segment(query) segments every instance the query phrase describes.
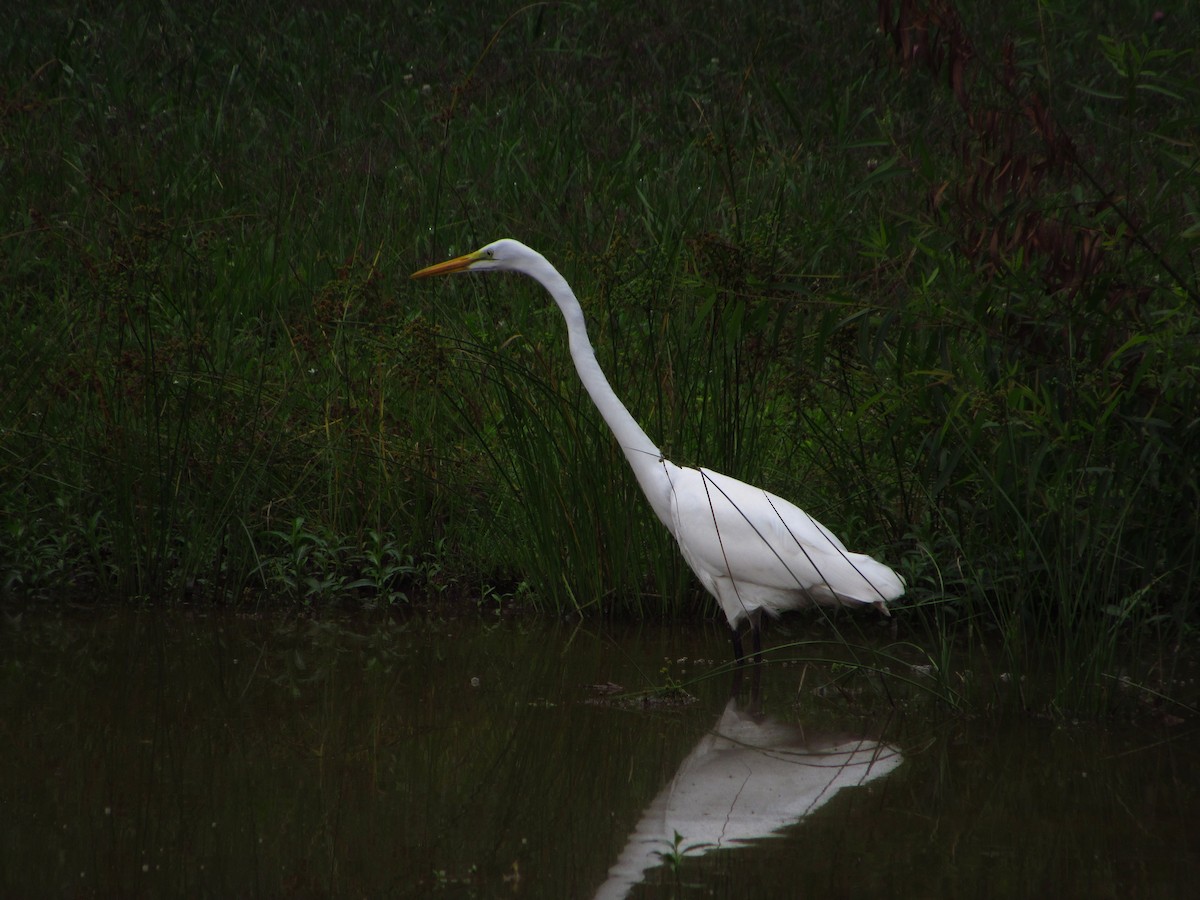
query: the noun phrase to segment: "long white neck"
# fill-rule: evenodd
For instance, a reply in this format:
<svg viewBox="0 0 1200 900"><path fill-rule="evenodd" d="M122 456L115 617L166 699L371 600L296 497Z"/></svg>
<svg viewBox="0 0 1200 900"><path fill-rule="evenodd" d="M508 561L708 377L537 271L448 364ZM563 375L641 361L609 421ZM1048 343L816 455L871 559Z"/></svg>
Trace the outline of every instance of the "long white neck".
<svg viewBox="0 0 1200 900"><path fill-rule="evenodd" d="M664 462L661 452L625 407L611 387L597 360L587 332L583 311L574 293L566 281L544 257L536 253L536 259L522 266L522 270L539 282L551 295L563 314L567 327L570 352L582 384L616 438L642 489L659 519L673 532L670 504L670 482L664 470Z"/></svg>

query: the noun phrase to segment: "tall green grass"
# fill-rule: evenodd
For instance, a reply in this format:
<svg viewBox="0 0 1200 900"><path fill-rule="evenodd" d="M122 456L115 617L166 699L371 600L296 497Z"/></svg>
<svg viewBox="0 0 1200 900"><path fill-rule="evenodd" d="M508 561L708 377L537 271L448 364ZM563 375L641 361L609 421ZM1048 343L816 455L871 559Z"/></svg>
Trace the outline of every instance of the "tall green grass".
<svg viewBox="0 0 1200 900"><path fill-rule="evenodd" d="M904 43L944 5L884 4L879 19L852 5L803 16L784 2L733 8L530 6L498 19L443 7L124 4L101 18L82 5L50 3L22 12L0 38L2 308L10 337L0 350L0 557L6 594L51 602L62 595L232 602L379 602L450 590L516 592L552 612L674 614L703 603L573 374L557 311L531 282L492 278L413 286L406 275L418 266L508 234L542 249L581 297L601 363L633 412L673 460L721 469L794 499L861 549L879 552L908 576L910 616L950 680L960 642L999 647L997 669L1062 672L1052 703L1087 706L1141 646L1171 646L1194 627L1197 568L1197 73L1186 8L1158 28L1146 3L1111 12L1043 3L1017 19L939 19L926 42Z"/></svg>

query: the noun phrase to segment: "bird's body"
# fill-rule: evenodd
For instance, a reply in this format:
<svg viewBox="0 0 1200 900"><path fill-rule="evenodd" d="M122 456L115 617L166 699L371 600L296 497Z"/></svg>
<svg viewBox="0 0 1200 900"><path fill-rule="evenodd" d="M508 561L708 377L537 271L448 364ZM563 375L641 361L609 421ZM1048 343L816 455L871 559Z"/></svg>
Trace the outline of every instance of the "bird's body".
<svg viewBox="0 0 1200 900"><path fill-rule="evenodd" d="M541 254L513 240L503 239L464 256L418 271L413 278L464 271L497 270L520 272L537 280L553 297L566 320L571 355L583 385L614 434L654 512L676 540L685 559L703 585L719 602L732 630L735 657L742 659L740 629L748 622L759 654L762 614L775 616L784 611L812 605L873 605L886 612L886 603L904 594L904 582L893 570L867 555L850 552L834 534L795 505L764 490L705 468L680 467L665 458L614 393L597 361L587 334L582 310L569 285Z"/></svg>

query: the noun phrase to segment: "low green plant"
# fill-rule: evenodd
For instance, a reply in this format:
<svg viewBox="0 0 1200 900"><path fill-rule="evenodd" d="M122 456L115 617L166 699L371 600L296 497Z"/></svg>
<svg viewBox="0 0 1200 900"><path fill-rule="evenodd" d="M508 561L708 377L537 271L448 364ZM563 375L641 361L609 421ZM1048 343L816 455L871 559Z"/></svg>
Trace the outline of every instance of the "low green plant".
<svg viewBox="0 0 1200 900"><path fill-rule="evenodd" d="M309 526L303 518L297 517L287 530L276 530L269 533L273 545L260 550L261 557L257 575L266 594L273 597L286 597L305 606L346 603L353 601L375 605L405 602L419 571L411 554L389 537L373 530L368 534L369 543L364 546L346 539L326 526Z"/></svg>
<svg viewBox="0 0 1200 900"><path fill-rule="evenodd" d="M671 841L662 841L666 845L666 849L654 852L669 871L677 883L681 876L685 859L690 854L696 855L716 846L709 842L701 842L685 843L685 838L676 830Z"/></svg>

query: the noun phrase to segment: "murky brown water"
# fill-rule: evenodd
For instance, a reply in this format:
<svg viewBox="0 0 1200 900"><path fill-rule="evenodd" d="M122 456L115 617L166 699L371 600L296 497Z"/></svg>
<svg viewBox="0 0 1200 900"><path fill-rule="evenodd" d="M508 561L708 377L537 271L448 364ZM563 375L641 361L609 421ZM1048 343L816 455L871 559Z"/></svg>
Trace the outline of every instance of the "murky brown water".
<svg viewBox="0 0 1200 900"><path fill-rule="evenodd" d="M769 665L756 692L749 683L731 700L732 676L720 668L730 651L723 629L667 627L613 630L470 619L317 623L165 613L87 613L65 618L27 614L0 626L0 896L375 897L1132 897L1190 895L1200 877L1200 759L1191 725L1149 731L1057 726L1021 716L985 721L945 715L906 696L904 685L826 665ZM693 702L630 701L605 692L606 684L637 690L684 682Z"/></svg>

